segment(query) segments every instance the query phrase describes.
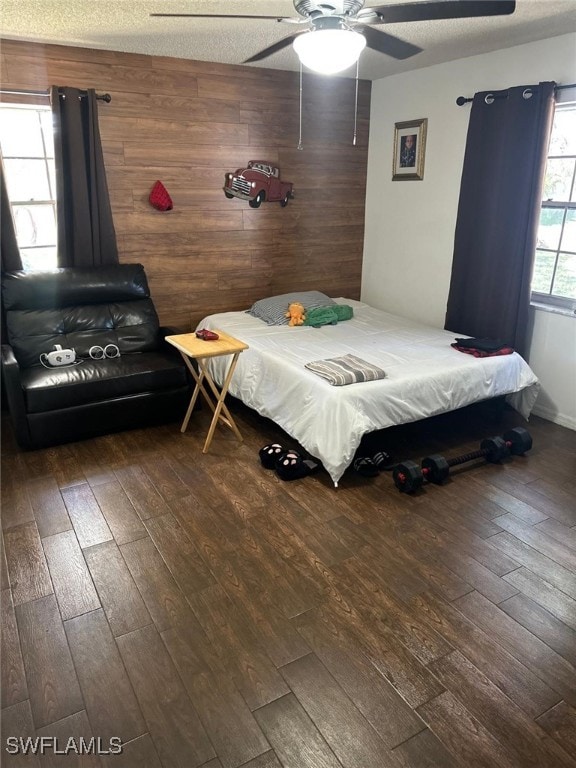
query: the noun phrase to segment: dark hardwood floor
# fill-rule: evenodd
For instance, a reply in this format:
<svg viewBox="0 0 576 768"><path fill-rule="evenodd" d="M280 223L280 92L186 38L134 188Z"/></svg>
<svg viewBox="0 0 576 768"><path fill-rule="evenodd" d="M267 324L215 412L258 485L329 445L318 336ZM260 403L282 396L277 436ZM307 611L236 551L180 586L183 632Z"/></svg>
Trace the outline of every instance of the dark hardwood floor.
<svg viewBox="0 0 576 768"><path fill-rule="evenodd" d="M369 480L348 472L336 492L324 472L290 483L259 466L258 448L272 441L295 447L277 427L233 402L245 442L239 445L229 431L218 428L209 455L201 455L208 412L194 413L188 433L181 436L178 424L123 433L34 452L18 452L4 418L2 464L2 766L121 768L495 768L576 768L576 433L533 417L533 451L498 465L466 465L444 487L428 486L414 497L398 493L388 472ZM387 449L398 458L419 458L433 452L460 453L475 449L482 438L522 423L516 413L506 410L499 425L489 423L486 411L479 408L370 436L365 450ZM70 737L100 737L103 749L117 736L125 746L120 756L8 754L6 737L55 736L62 752Z"/></svg>

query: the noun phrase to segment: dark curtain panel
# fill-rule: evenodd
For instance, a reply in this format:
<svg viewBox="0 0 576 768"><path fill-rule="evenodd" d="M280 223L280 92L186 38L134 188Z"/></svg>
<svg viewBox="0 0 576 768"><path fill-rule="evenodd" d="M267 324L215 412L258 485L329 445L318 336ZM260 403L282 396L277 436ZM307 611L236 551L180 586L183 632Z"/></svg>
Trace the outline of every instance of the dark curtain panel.
<svg viewBox="0 0 576 768"><path fill-rule="evenodd" d="M77 89L51 87L51 98L54 126L57 202L58 248L58 266L63 267L91 267L118 263L118 253L104 166L98 121L96 93L91 89L84 93Z"/></svg>
<svg viewBox="0 0 576 768"><path fill-rule="evenodd" d="M3 165L0 157L0 179L1 197L0 220L0 248L1 272L17 270L22 269L22 261L17 243L12 213L7 192ZM4 310L0 295L1 343L7 342L4 318Z"/></svg>
<svg viewBox="0 0 576 768"><path fill-rule="evenodd" d="M554 82L544 82L536 86L521 86L492 94L497 97L491 103L488 91L475 94L471 114L465 154L455 235L454 254L445 328L458 334L501 339L525 356L532 271L541 199L541 190L554 109Z"/></svg>

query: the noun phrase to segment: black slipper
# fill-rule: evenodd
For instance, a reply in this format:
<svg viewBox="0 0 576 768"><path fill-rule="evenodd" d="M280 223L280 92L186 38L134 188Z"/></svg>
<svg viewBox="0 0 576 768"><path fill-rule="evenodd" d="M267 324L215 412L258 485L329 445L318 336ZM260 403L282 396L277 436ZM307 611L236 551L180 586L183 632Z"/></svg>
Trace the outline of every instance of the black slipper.
<svg viewBox="0 0 576 768"><path fill-rule="evenodd" d="M286 453L286 448L277 443L267 445L260 449L259 455L262 466L268 469L274 469L279 458Z"/></svg>
<svg viewBox="0 0 576 768"><path fill-rule="evenodd" d="M376 477L379 473L378 466L372 458L368 457L357 457L353 463L353 467L356 472L362 476L367 477Z"/></svg>
<svg viewBox="0 0 576 768"><path fill-rule="evenodd" d="M292 450L287 452L276 461L276 471L279 477L283 480L288 481L302 478L314 472L318 469L319 465L315 462L309 459L303 459L301 455L295 451Z"/></svg>
<svg viewBox="0 0 576 768"><path fill-rule="evenodd" d="M386 452L382 450L374 454L372 458L373 461L376 465L379 471L383 471L392 470L395 465L395 463L391 455Z"/></svg>

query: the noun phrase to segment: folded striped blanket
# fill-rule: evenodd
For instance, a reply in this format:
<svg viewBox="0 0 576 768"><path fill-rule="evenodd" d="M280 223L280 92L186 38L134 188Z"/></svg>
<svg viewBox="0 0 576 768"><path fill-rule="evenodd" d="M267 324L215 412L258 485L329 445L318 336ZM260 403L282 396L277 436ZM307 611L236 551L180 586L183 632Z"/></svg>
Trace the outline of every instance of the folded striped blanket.
<svg viewBox="0 0 576 768"><path fill-rule="evenodd" d="M330 359L313 361L304 365L314 373L328 380L329 383L334 386L340 386L381 379L386 375L384 370L361 359L353 355L350 354L339 357Z"/></svg>

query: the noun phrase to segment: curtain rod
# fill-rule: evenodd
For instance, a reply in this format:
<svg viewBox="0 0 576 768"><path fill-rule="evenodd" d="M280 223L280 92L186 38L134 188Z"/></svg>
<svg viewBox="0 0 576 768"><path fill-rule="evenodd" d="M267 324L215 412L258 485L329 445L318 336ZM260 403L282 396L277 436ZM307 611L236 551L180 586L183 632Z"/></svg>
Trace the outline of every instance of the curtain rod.
<svg viewBox="0 0 576 768"><path fill-rule="evenodd" d="M473 102L473 97L469 98L460 96L456 99L456 103L458 106L462 106L467 103ZM563 90L565 89L576 88L576 83L572 83L574 84L560 85L555 86L554 90L557 91ZM507 88L505 92L497 92L492 94L494 99L501 98L505 98L507 94Z"/></svg>
<svg viewBox="0 0 576 768"><path fill-rule="evenodd" d="M46 97L46 99L50 95L48 90L43 91L23 90L0 89L0 94L19 95L28 95ZM110 94L107 93L103 94L96 94L96 99L101 100L107 103L111 102L112 98ZM85 90L80 90L81 95L86 95L87 91Z"/></svg>

